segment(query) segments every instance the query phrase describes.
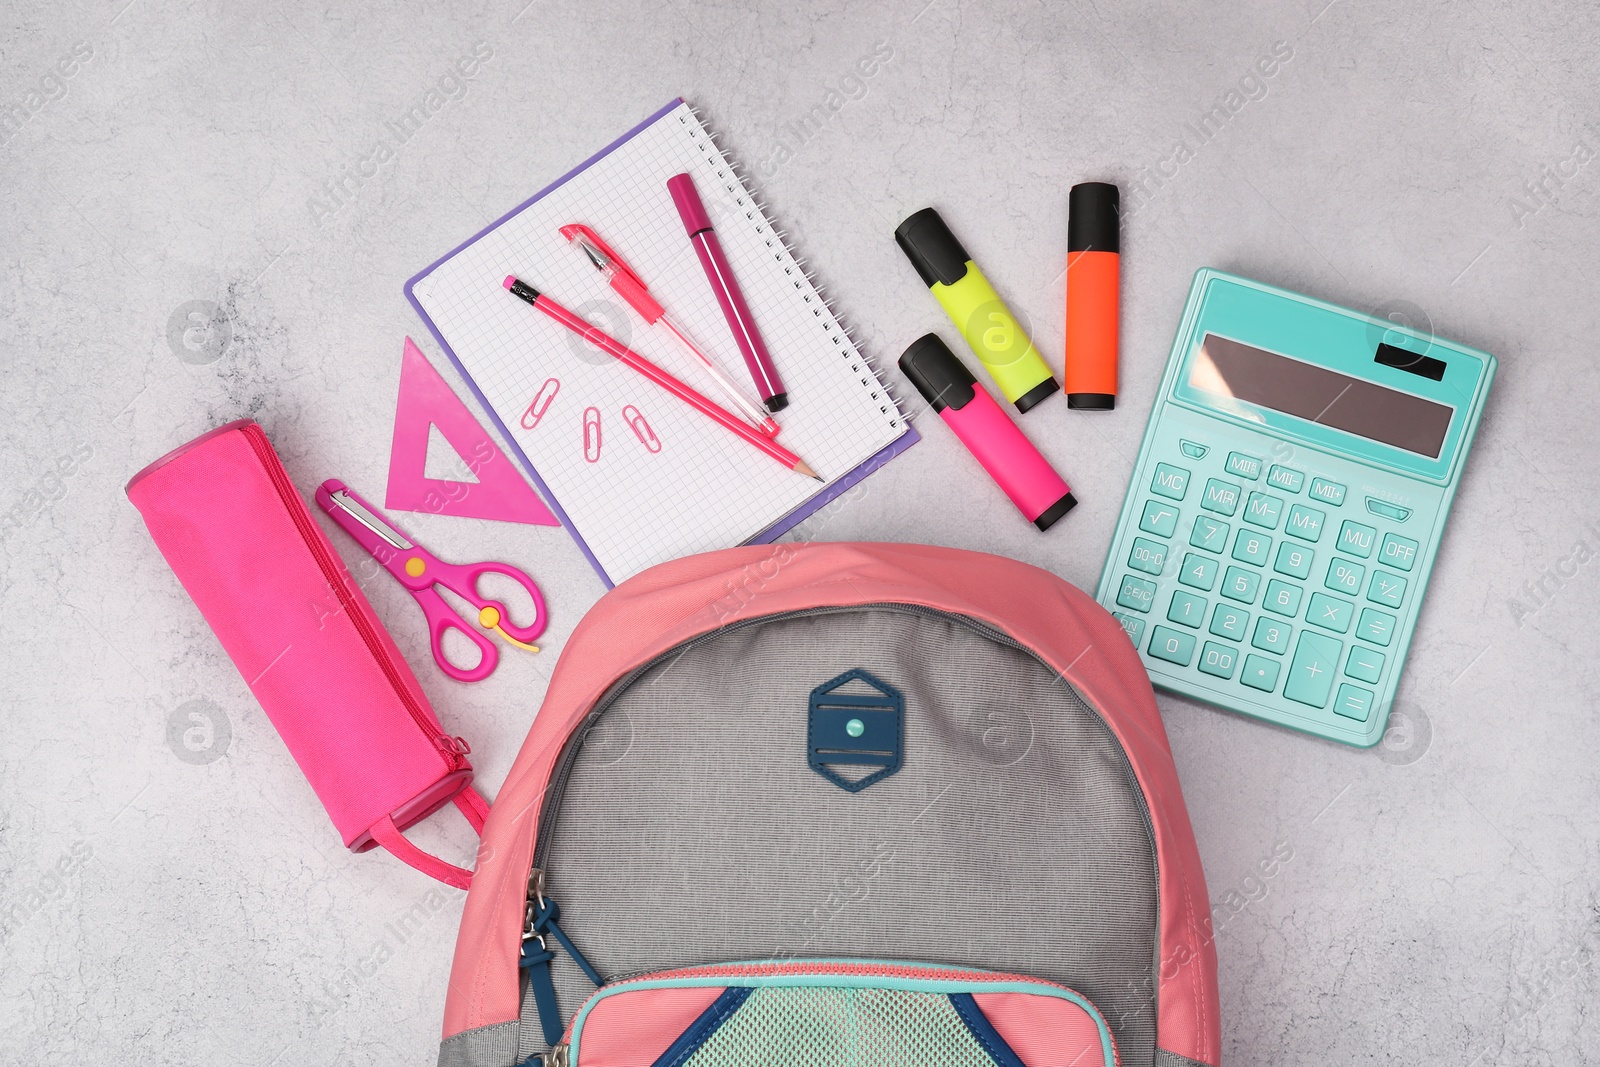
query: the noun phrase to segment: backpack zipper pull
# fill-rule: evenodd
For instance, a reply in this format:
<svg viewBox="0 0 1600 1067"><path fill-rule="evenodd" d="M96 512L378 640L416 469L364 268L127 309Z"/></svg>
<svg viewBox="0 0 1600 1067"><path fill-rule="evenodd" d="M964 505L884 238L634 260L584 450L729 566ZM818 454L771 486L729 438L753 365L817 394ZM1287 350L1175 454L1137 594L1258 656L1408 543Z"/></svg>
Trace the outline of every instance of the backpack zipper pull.
<svg viewBox="0 0 1600 1067"><path fill-rule="evenodd" d="M577 948L559 925L560 907L543 894L544 872L535 867L530 871L526 900L519 967L527 976L535 998L546 1043L554 1051L560 1043L564 1028L553 979L552 962L555 954L547 947L544 934L552 934L589 979L599 988L605 981Z"/></svg>
<svg viewBox="0 0 1600 1067"><path fill-rule="evenodd" d="M570 1061L570 1047L565 1043L558 1043L545 1052L537 1052L517 1064L516 1067L569 1067Z"/></svg>
<svg viewBox="0 0 1600 1067"><path fill-rule="evenodd" d="M543 894L544 871L536 869L530 873L528 905L531 910L525 914L525 927L540 935L550 933L596 987L604 986L605 980L577 948L559 924L560 908L556 902Z"/></svg>

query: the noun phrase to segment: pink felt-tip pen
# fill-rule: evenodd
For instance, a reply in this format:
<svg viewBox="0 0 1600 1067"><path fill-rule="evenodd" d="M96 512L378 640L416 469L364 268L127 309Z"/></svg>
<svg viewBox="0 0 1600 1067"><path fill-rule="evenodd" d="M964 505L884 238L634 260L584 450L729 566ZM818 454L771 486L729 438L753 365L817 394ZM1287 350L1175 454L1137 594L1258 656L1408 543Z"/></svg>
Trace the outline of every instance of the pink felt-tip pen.
<svg viewBox="0 0 1600 1067"><path fill-rule="evenodd" d="M898 361L901 370L1023 514L1041 530L1046 530L1077 504L1068 485L937 335L927 334L912 344Z"/></svg>
<svg viewBox="0 0 1600 1067"><path fill-rule="evenodd" d="M768 409L775 413L788 405L787 391L773 363L743 294L722 249L706 210L690 175L683 172L669 179L667 185L681 218L756 386Z"/></svg>

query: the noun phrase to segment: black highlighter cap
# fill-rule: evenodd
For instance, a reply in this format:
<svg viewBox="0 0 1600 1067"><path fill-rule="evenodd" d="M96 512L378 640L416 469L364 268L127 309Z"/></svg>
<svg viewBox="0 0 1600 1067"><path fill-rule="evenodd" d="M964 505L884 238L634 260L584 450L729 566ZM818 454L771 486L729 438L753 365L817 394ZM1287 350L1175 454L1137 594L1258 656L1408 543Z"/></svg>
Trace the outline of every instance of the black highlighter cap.
<svg viewBox="0 0 1600 1067"><path fill-rule="evenodd" d="M1053 376L1048 378L1015 400L1014 404L1019 414L1026 412L1041 401L1056 393L1061 387Z"/></svg>
<svg viewBox="0 0 1600 1067"><path fill-rule="evenodd" d="M1093 251L1120 253L1120 198L1118 188L1112 184L1097 182L1087 182L1072 186L1069 195L1069 212L1067 246L1068 252Z"/></svg>
<svg viewBox="0 0 1600 1067"><path fill-rule="evenodd" d="M905 219L895 231L895 239L922 279L931 288L936 282L952 286L967 274L966 264L971 258L932 207L922 209Z"/></svg>
<svg viewBox="0 0 1600 1067"><path fill-rule="evenodd" d="M951 407L960 411L975 397L976 378L936 334L929 333L912 343L899 359L898 366L936 413Z"/></svg>
<svg viewBox="0 0 1600 1067"><path fill-rule="evenodd" d="M1068 394L1068 404L1070 409L1077 410L1115 410L1116 394L1079 392Z"/></svg>
<svg viewBox="0 0 1600 1067"><path fill-rule="evenodd" d="M1040 531L1048 530L1056 522L1070 511L1078 503L1070 491L1033 521Z"/></svg>

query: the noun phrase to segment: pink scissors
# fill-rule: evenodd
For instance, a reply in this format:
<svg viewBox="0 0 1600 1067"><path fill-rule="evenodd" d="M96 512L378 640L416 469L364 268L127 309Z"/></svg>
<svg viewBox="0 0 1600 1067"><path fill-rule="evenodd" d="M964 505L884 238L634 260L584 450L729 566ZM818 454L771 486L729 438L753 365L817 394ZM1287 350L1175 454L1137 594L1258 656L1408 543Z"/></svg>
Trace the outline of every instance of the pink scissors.
<svg viewBox="0 0 1600 1067"><path fill-rule="evenodd" d="M429 624L432 653L439 666L449 677L466 682L481 680L493 672L498 663L498 648L483 631L493 631L513 646L535 652L539 649L530 643L547 627L546 607L539 589L526 573L503 563L483 562L465 566L445 563L409 539L376 509L335 478L324 482L315 493L318 505L411 592L422 608ZM477 591L478 578L489 572L501 574L519 583L531 596L536 616L528 627L518 627L511 622L504 604L483 598ZM441 640L448 629L456 629L479 647L481 655L475 667L461 668L447 660ZM432 588L440 584L476 608L479 629L473 627Z"/></svg>

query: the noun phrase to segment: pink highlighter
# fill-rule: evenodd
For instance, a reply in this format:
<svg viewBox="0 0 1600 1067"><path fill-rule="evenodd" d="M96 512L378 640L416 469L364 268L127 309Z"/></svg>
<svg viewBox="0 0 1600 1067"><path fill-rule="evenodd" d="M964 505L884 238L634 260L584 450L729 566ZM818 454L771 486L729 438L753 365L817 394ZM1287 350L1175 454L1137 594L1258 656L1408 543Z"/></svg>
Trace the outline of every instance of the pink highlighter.
<svg viewBox="0 0 1600 1067"><path fill-rule="evenodd" d="M1063 479L936 334L930 333L915 341L900 358L898 366L1024 515L1041 530L1047 530L1077 503Z"/></svg>

